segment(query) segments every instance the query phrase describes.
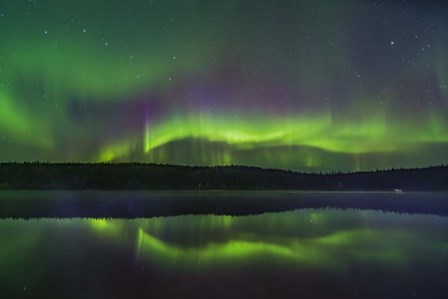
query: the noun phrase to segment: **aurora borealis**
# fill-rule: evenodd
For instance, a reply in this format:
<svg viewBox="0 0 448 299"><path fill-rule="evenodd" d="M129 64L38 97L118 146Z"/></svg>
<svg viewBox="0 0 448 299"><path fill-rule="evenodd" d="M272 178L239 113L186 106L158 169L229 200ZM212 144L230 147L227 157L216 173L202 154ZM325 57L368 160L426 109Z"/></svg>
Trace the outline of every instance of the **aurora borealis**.
<svg viewBox="0 0 448 299"><path fill-rule="evenodd" d="M225 165L238 164L309 171L360 170L395 167L416 167L448 163L448 6L442 1L267 1L214 1L143 1L105 0L89 1L11 1L0 1L0 161L132 161L196 165Z"/></svg>

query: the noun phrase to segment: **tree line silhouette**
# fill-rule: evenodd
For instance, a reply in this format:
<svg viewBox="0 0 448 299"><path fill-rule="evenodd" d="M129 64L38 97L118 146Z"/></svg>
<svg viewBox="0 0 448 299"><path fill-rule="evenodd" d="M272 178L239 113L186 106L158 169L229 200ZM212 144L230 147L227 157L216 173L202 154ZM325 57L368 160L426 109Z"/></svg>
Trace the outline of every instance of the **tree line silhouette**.
<svg viewBox="0 0 448 299"><path fill-rule="evenodd" d="M256 167L240 166L218 166L212 167L135 163L50 163L34 162L22 163L10 162L0 164L0 189L7 190L80 190L92 189L105 190L308 190L331 191L389 191L400 188L404 191L448 191L448 166L444 165L424 168L379 170L367 172L358 172L308 173L277 169L264 169Z"/></svg>

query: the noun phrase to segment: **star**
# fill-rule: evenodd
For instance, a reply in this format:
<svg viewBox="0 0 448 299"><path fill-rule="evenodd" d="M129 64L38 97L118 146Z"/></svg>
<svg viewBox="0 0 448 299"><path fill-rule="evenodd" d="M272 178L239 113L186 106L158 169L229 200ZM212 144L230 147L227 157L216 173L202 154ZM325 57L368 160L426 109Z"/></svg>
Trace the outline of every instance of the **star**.
<svg viewBox="0 0 448 299"><path fill-rule="evenodd" d="M394 45L395 43L396 42L392 41L391 40L390 45Z"/></svg>

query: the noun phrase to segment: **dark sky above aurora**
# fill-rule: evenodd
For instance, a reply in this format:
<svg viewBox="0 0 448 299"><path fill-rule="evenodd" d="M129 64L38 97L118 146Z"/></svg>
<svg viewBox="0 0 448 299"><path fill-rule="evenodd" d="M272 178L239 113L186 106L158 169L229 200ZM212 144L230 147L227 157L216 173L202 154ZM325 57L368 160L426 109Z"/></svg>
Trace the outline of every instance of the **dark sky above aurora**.
<svg viewBox="0 0 448 299"><path fill-rule="evenodd" d="M210 0L156 1L98 0L58 1L0 0L0 161L136 161L196 165L220 165L239 164L300 170L358 170L395 167L414 167L448 163L448 5L443 1L288 1Z"/></svg>

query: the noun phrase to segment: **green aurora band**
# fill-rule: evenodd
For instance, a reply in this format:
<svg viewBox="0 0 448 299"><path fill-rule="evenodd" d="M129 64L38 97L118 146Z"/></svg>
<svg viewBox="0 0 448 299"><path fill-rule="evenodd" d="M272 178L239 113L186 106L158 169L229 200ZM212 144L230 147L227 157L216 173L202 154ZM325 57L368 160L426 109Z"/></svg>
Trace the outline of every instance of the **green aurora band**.
<svg viewBox="0 0 448 299"><path fill-rule="evenodd" d="M248 1L120 1L3 1L0 6L0 161L134 161L194 165L225 165L238 164L309 171L360 170L395 167L416 167L448 163L448 39L444 30L448 14L446 9L429 5L386 4L382 13L368 1L347 1L343 3L320 0L307 3L262 1L255 7Z"/></svg>

